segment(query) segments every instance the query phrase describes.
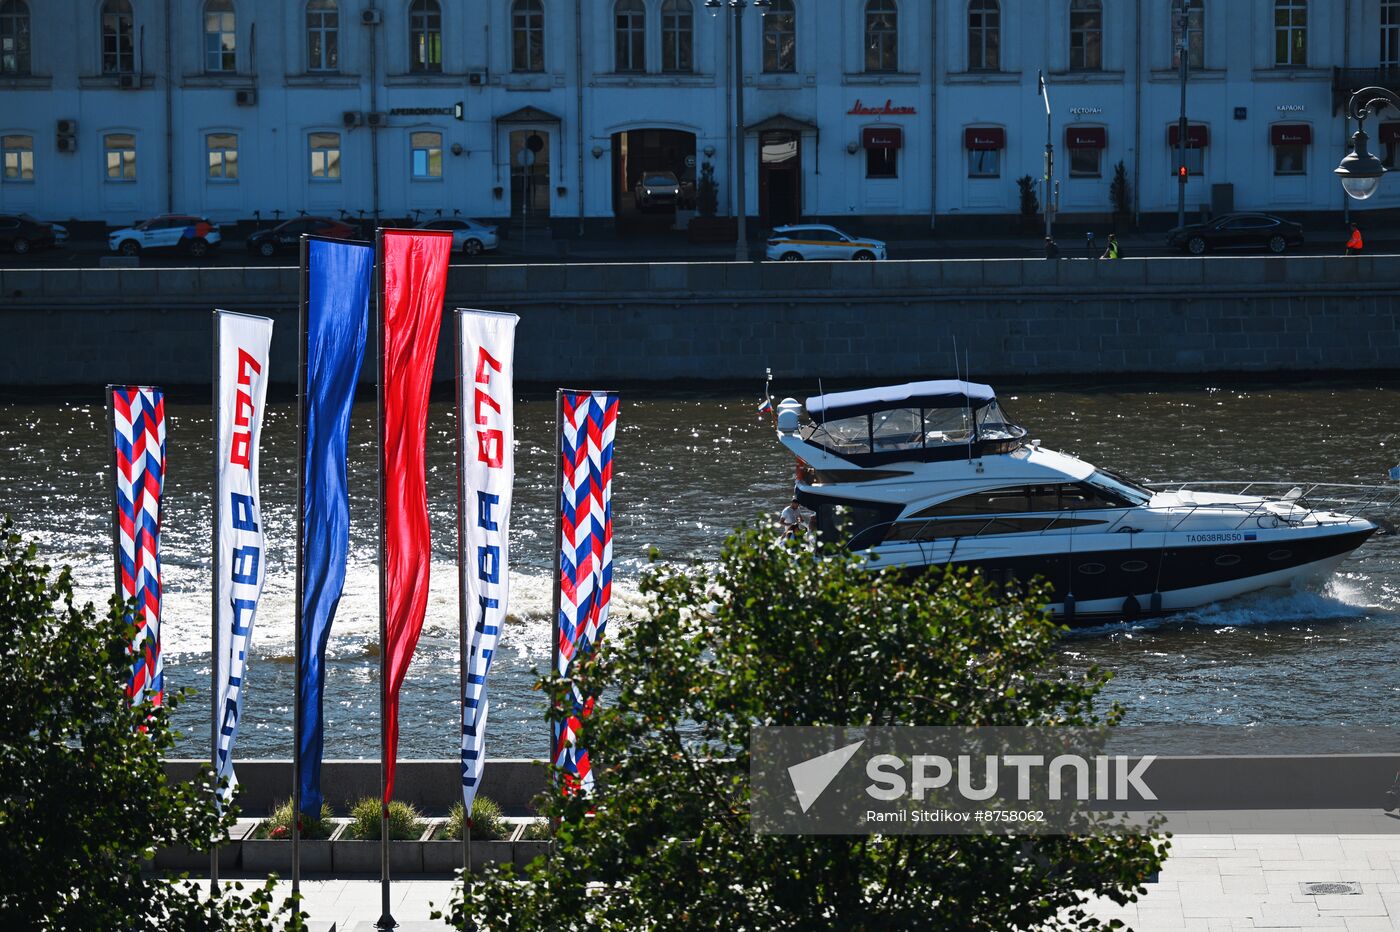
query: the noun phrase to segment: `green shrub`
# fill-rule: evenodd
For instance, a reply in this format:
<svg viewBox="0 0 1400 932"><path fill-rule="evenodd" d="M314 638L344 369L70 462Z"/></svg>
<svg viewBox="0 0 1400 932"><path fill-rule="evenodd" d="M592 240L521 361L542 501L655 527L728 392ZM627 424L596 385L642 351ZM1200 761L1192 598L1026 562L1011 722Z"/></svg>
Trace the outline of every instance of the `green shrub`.
<svg viewBox="0 0 1400 932"><path fill-rule="evenodd" d="M348 830L349 837L360 840L380 840L381 818L381 801L376 797L366 797L355 804L351 811L351 823ZM389 836L391 840L417 840L422 834L425 825L418 811L409 803L396 800L389 804Z"/></svg>
<svg viewBox="0 0 1400 932"><path fill-rule="evenodd" d="M546 819L541 819L527 823L526 827L521 836L522 840L549 840L553 838L553 833L550 821Z"/></svg>
<svg viewBox="0 0 1400 932"><path fill-rule="evenodd" d="M472 812L472 840L503 840L509 836L509 826L503 820L500 806L490 798L478 795L473 801ZM458 802L450 811L448 821L437 833L437 838L448 840L460 840L462 836L464 805Z"/></svg>
<svg viewBox="0 0 1400 932"><path fill-rule="evenodd" d="M290 800L276 806L272 817L260 823L255 833L257 839L292 840L292 804ZM301 838L308 840L324 840L329 838L335 826L332 821L332 813L329 805L323 802L318 819L303 814L301 825Z"/></svg>

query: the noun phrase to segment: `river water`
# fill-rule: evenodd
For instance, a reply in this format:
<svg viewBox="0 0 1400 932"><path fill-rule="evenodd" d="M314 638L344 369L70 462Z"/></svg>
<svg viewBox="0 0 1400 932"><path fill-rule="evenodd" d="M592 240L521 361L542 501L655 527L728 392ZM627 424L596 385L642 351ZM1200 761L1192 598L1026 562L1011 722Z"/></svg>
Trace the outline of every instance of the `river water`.
<svg viewBox="0 0 1400 932"><path fill-rule="evenodd" d="M1271 591L1151 624L1108 626L1067 636L1061 651L1070 665L1098 664L1116 673L1105 696L1127 707L1127 723L1391 724L1400 691L1400 537L1374 537L1331 580L1310 591ZM1400 388L1367 384L1331 384L1302 387L1003 390L1002 403L1045 444L1144 480L1237 479L1378 483L1400 456ZM728 528L786 503L793 465L748 397L624 395L616 444L614 625L639 607L636 580L653 545L670 561L713 560ZM6 510L50 562L71 564L84 599L103 600L112 582L105 415L100 399L92 403L0 403L0 473ZM544 756L548 744L542 697L531 686L548 660L552 511L553 398L519 401L510 614L491 673L490 756ZM168 405L168 464L163 539L166 688L193 687L200 694L177 713L182 755L208 755L210 415L206 403ZM281 401L267 408L262 468L262 502L269 543L267 586L257 619L238 757L291 757L295 404ZM378 755L376 526L372 405L357 405L351 439L352 543L347 583L331 638L326 707L327 757L372 759ZM458 746L453 410L435 402L429 420L428 481L433 531L431 593L424 633L402 694L402 757L453 758Z"/></svg>

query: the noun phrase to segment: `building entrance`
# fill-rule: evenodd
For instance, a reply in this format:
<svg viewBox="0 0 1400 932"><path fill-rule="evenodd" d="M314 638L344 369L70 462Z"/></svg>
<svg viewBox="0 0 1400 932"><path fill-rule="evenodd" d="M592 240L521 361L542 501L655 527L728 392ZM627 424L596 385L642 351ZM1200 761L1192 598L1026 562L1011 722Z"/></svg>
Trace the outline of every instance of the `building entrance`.
<svg viewBox="0 0 1400 932"><path fill-rule="evenodd" d="M801 134L793 131L778 130L763 132L760 136L759 193L761 220L766 227L773 227L797 222L801 215Z"/></svg>
<svg viewBox="0 0 1400 932"><path fill-rule="evenodd" d="M613 207L619 232L664 230L674 225L676 209L694 209L696 173L696 135L689 132L662 128L648 129L644 128L613 133L612 152Z"/></svg>

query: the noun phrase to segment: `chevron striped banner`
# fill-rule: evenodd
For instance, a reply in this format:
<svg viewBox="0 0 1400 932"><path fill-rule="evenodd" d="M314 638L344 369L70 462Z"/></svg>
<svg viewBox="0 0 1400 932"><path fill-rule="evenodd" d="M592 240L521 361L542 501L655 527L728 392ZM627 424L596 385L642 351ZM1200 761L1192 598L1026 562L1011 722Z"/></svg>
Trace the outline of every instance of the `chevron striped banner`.
<svg viewBox="0 0 1400 932"><path fill-rule="evenodd" d="M166 462L166 426L163 391L154 387L110 386L115 451L114 470L118 592L123 600L137 599L136 632L131 647L134 668L126 693L133 704L148 702L159 707L163 700L163 662L160 649L161 575L159 555L161 503Z"/></svg>
<svg viewBox="0 0 1400 932"><path fill-rule="evenodd" d="M595 650L605 633L611 593L613 531L611 509L614 443L619 402L617 393L560 391L560 471L559 608L556 621L557 673L569 677L575 660ZM564 773L566 791L587 790L593 786L588 752L576 741L582 720L591 713L594 700L574 685L573 708L565 723L554 728L554 762Z"/></svg>

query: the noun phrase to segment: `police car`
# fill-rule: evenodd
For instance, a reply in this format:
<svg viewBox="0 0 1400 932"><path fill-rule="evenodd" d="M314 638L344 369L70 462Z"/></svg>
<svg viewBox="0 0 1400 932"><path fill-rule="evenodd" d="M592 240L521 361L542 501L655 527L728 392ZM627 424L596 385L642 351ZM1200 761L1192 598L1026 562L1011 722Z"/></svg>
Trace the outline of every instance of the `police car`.
<svg viewBox="0 0 1400 932"><path fill-rule="evenodd" d="M767 242L766 258L770 260L799 261L883 260L887 258L886 244L882 241L852 236L830 225L818 224L779 226L772 231Z"/></svg>
<svg viewBox="0 0 1400 932"><path fill-rule="evenodd" d="M148 249L182 249L196 257L204 256L209 249L218 245L221 239L219 227L205 218L186 215L164 215L147 220L133 227L117 230L109 235L109 249L125 256L135 256Z"/></svg>

